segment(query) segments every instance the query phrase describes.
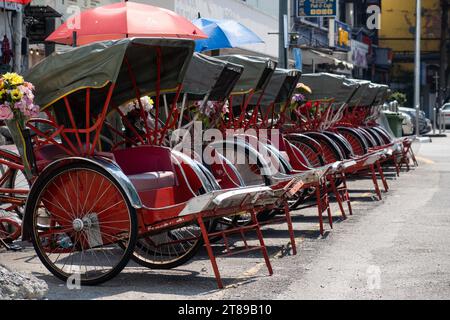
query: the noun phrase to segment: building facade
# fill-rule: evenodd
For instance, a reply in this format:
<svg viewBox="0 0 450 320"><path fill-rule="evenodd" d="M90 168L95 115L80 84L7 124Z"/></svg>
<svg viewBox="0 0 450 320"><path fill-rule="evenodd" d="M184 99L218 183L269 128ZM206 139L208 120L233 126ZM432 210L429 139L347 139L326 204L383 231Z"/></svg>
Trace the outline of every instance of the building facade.
<svg viewBox="0 0 450 320"><path fill-rule="evenodd" d="M221 50L222 53L245 53L268 56L277 59L278 57L278 10L279 0L177 0L137 0L140 2L167 8L191 20L195 19L199 17L219 19L229 19L237 21L243 24L257 34L265 43L260 44L248 45L230 50Z"/></svg>
<svg viewBox="0 0 450 320"><path fill-rule="evenodd" d="M278 53L278 0L157 0L135 0L135 1L169 9L191 20L201 16L206 18L225 19L232 19L242 23L253 31L264 40L263 44L248 45L230 50L225 50L221 53L246 53L267 56L277 59ZM122 0L34 0L31 6L38 8L32 12L39 21L28 28L28 37L30 38L29 65L32 66L55 50L59 51L68 50L63 46L56 46L49 44L44 45L44 39L56 28L69 17L76 12L120 1Z"/></svg>
<svg viewBox="0 0 450 320"><path fill-rule="evenodd" d="M414 94L414 88L413 84L415 60L414 61L415 50L416 1L410 0L406 1L382 0L382 17L383 21L379 40L382 45L391 47L394 52L394 56L392 74L392 86L394 90L398 90L406 93L408 97L408 106L413 108ZM421 59L421 108L431 117L434 106L438 106L437 93L441 56L440 52L441 36L441 19L442 15L441 0L422 0L422 4ZM445 81L448 83L448 69ZM445 54L449 55L448 47ZM446 95L448 99L448 89Z"/></svg>
<svg viewBox="0 0 450 320"><path fill-rule="evenodd" d="M29 46L27 59L28 67L31 67L40 61L46 56L55 51L63 51L69 49L65 47L44 42L45 38L53 32L57 27L72 15L87 9L93 8L104 5L120 1L114 0L33 0L31 4L25 8L26 34Z"/></svg>
<svg viewBox="0 0 450 320"><path fill-rule="evenodd" d="M378 13L371 11L373 6L381 9L381 0L336 0L334 16L314 17L302 17L301 3L307 1L297 0L292 0L292 31L298 35L291 37L291 47L296 48L301 48L303 55L303 67L305 72L311 72L326 71L382 83L389 83L389 78L392 56L390 48L380 46L378 41L379 35L378 29L370 24L372 18Z"/></svg>
<svg viewBox="0 0 450 320"><path fill-rule="evenodd" d="M26 46L24 34L25 30L25 26L23 18L23 11L24 9L22 5L16 3L4 2L0 2L0 6L1 10L0 15L0 35L1 33L0 44L1 49L0 52L0 72L4 73L5 72L12 71L21 72L26 64Z"/></svg>

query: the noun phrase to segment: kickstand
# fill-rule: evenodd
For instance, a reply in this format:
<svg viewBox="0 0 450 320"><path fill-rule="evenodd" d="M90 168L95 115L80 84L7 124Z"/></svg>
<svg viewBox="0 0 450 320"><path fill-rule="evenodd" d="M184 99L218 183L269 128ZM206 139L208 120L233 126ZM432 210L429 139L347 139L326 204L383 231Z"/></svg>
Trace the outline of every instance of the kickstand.
<svg viewBox="0 0 450 320"><path fill-rule="evenodd" d="M0 246L4 246L8 251L18 251L22 250L22 247L18 245L12 244L8 244L2 239L0 239Z"/></svg>

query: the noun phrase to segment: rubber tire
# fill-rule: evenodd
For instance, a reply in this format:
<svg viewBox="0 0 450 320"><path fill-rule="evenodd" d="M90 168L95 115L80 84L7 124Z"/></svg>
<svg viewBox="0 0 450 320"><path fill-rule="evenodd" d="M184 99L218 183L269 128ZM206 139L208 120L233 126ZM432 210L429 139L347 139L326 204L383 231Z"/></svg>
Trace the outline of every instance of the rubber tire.
<svg viewBox="0 0 450 320"><path fill-rule="evenodd" d="M102 284L110 280L116 276L126 267L130 260L138 237L138 222L136 210L131 204L126 194L123 190L119 183L117 183L113 176L106 171L91 163L76 163L58 168L43 179L38 179L35 183L36 185L32 188L39 190L43 189L52 178L57 176L65 171L76 168L92 170L106 177L116 186L123 196L129 211L130 220L131 224L130 229L130 238L128 247L125 248L125 252L120 261L112 270L100 278L89 280L81 280L80 284L86 286L94 286ZM32 230L31 235L31 240L37 255L46 268L56 277L61 280L66 282L68 277L55 270L45 257L45 253L42 253L38 244L39 238L38 238L35 230ZM39 193L30 194L26 206L25 215L32 214L32 219L34 220L34 210ZM28 214L29 208L32 208L33 212L29 213ZM35 224L33 220L31 222L33 229Z"/></svg>
<svg viewBox="0 0 450 320"><path fill-rule="evenodd" d="M169 263L163 264L157 264L142 260L133 253L131 256L131 260L143 267L154 270L168 270L173 269L182 265L183 265L189 261L197 254L199 250L204 244L203 238L200 234L200 237L196 244L192 248L189 252L178 259ZM136 248L140 246L138 240L136 243ZM206 222L205 225L208 229L208 225Z"/></svg>

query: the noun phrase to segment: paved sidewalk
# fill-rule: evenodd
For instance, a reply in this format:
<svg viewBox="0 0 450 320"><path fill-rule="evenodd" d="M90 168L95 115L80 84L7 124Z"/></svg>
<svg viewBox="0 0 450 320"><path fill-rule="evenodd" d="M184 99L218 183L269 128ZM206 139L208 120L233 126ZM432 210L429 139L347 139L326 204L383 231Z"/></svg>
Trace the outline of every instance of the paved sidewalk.
<svg viewBox="0 0 450 320"><path fill-rule="evenodd" d="M450 214L450 138L440 138L429 144L420 144L419 157L420 167L409 173L403 173L399 179L389 180L391 190L380 203L374 200L371 181L367 180L350 181L349 185L354 202L354 215L344 222L340 220L337 206L333 204L336 221L334 230L328 232L324 238L319 236L316 212L314 208L294 213L294 226L298 240L299 253L294 258L285 252L289 240L285 225L266 227L264 233L272 259L275 274L271 277L267 276L267 271L259 254L220 259L219 264L227 289L218 291L205 251L201 253L195 260L175 270L165 271L146 270L131 263L118 277L102 286L73 291L69 291L63 284L50 275L35 256L33 248L28 247L20 253L0 252L0 263L14 270L30 272L49 283L49 299L336 299L387 299L410 298L441 299L450 297Z"/></svg>

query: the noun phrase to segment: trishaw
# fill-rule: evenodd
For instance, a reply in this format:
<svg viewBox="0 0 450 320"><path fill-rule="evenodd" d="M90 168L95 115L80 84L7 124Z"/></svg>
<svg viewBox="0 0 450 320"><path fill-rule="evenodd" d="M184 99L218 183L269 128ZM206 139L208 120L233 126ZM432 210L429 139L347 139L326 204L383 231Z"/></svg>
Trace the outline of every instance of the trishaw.
<svg viewBox="0 0 450 320"><path fill-rule="evenodd" d="M224 141L217 141L209 146L219 151L235 164L246 185L268 185L280 199L280 208L273 210L267 210L258 217L268 223L287 221L295 253L293 233L289 211L292 206L302 201L303 193L312 188L319 193L317 202L318 206L321 233L323 234L322 217L323 212L328 212L331 225L331 213L326 192L321 195L321 183L328 168L324 170L308 168L301 153L297 151L297 160L301 165L301 170L295 170L291 165L286 151L279 148L288 142L278 134L280 130L268 123L269 114L265 113L271 106L275 105L284 107L290 100L301 74L298 70L273 69L274 62L264 58L238 55L232 56L221 56L216 58L244 66L244 72L230 95L228 111L222 116L218 126L224 132L230 129L234 130L233 136ZM285 215L282 219L273 219L276 213L281 211ZM236 163L236 158L247 160L242 163ZM231 153L235 158L229 158Z"/></svg>
<svg viewBox="0 0 450 320"><path fill-rule="evenodd" d="M2 199L9 200L13 204L24 198L13 195L23 193L27 198L23 221L23 240L31 240L42 263L58 278L65 280L77 273L83 285L96 285L111 279L125 267L131 258L143 266L158 269L174 268L186 262L205 244L219 287L223 287L215 256L209 239L218 235L210 232L210 222L215 219L250 212L252 222L244 227L235 227L232 231L240 233L255 231L260 245L253 247L246 245L244 251L261 251L271 275L272 270L256 214L267 206L274 205L278 200L271 189L265 186L222 188L209 170L198 161L165 146L169 133L178 124L180 113L177 104L181 94L183 79L193 55L194 42L190 40L170 39L133 38L91 44L49 57L32 69L25 77L36 86L36 101L48 117L28 120L28 127L33 133L29 139L27 155L33 174L29 179L32 184L31 190L2 190ZM1 164L12 170L21 170L20 157L12 157ZM172 103L167 103L167 97L172 97Z"/></svg>
<svg viewBox="0 0 450 320"><path fill-rule="evenodd" d="M295 186L301 186L302 182L292 177L276 173L271 167L268 159L261 154L261 149L267 150L267 146L259 142L251 144L243 139L244 133L240 128L227 127L230 118L228 100L229 95L234 96L236 91L242 93L244 87L256 86L261 79L270 76L272 60L249 57L241 57L231 63L222 57L208 57L202 56L201 59L195 58L195 68L191 65L186 76L184 90L189 92L188 99L189 103L183 103L182 112L183 119L180 119L180 127L184 130L194 128L194 121L203 120L204 129L213 129L218 135L214 141L206 141L200 148L194 147L194 156L200 158L211 171L221 186L261 186L266 184L271 187L275 196L279 199L277 207L281 206L284 210L284 202L286 197L291 197L291 193ZM216 220L213 226L216 230L223 230L236 225L246 225L249 221L248 216L242 215L232 219L226 218ZM234 69L238 66L243 70L242 75L237 78L230 78L230 73L222 71L223 67L232 65ZM296 253L295 242L289 211L287 211L285 220L288 224L292 244L293 252ZM213 89L216 82L220 84L222 94L218 94L217 89ZM236 172L225 168L223 164L229 164L227 168L235 168ZM233 129L231 134L224 137L228 129ZM223 81L219 75L227 76L227 82ZM202 73L202 81L195 80ZM267 206L265 212L272 211L271 207ZM202 70L206 69L210 70L205 75ZM262 213L257 215L261 221ZM184 141L181 146L191 141ZM255 90L256 94L263 89ZM211 109L204 111L205 106ZM193 81L186 81L192 77Z"/></svg>
<svg viewBox="0 0 450 320"><path fill-rule="evenodd" d="M350 128L343 125L344 120L349 113L348 109L360 104L361 100L368 101L372 104L380 88L366 81L349 80L342 76L323 73L317 74L304 75L303 82L312 88L313 93L308 96L308 100L299 106L295 111L295 118L300 120L301 126L295 130L299 130L303 132L300 136L293 134L291 138L296 145L312 158L311 162L318 164L322 162L331 163L344 160L345 165L341 169L338 175L337 184L344 184L343 196L349 205L350 214L351 208L345 181L345 175L353 174L369 170L377 195L381 200L381 192L378 185L377 176L377 170L387 191L387 184L380 163L387 151L381 148L375 149L362 149L354 144L353 134L357 134L364 139L369 139L373 142L372 147L377 146L370 133L359 127L360 122ZM318 144L322 149L322 159L314 152L319 149ZM342 201L338 201L342 211ZM368 91L372 86L374 90Z"/></svg>

